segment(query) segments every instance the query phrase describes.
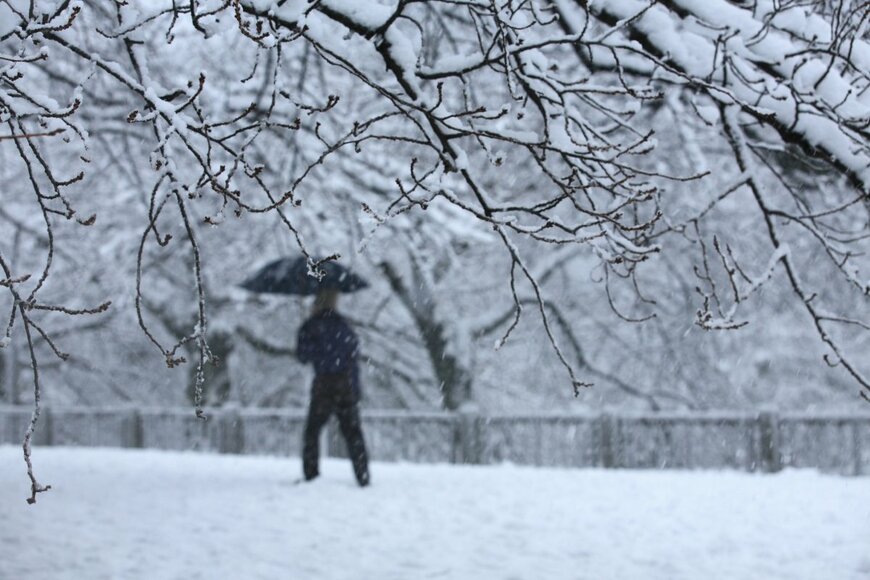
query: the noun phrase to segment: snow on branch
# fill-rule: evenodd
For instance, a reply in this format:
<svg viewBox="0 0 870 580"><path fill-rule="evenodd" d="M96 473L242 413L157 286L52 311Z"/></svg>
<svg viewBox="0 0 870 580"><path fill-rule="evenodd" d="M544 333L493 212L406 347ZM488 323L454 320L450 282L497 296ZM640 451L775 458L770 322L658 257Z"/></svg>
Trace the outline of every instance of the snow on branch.
<svg viewBox="0 0 870 580"><path fill-rule="evenodd" d="M870 44L861 34L870 15L870 5L859 3L848 11L848 3L836 2L841 18L838 28L804 3L752 2L748 8L725 0L669 0L650 4L641 0L602 0L591 3L557 0L556 4L569 20L581 11L612 26L625 27L627 34L611 35L601 43L615 54L646 58L653 66L724 105L737 105L743 113L774 132L782 141L800 146L805 151L828 162L848 176L857 189L870 193Z"/></svg>
<svg viewBox="0 0 870 580"><path fill-rule="evenodd" d="M719 180L719 193L691 218L673 221L667 216L654 238L678 232L699 247L701 256L696 272L703 303L695 321L706 329L736 329L748 322L735 320L736 307L770 279L776 265L781 263L789 285L809 315L820 339L834 353L825 359L845 369L868 396L868 383L855 361L846 354L845 341L831 330L839 325L865 330L868 321L864 316L823 315L820 295L805 288L812 266L804 248L813 241L846 282L846 291L857 290L864 305L870 292L865 260L868 198L870 191L870 45L866 34L870 4L844 1L794 2L707 0L601 0L594 2L559 0L554 2L566 32L598 30L597 44L577 46L578 54L589 70L615 70L631 79L650 79L676 96L678 114L694 113L705 127L723 128L738 176ZM711 251L704 230L713 229L724 202L749 192L757 207L760 225L773 247L772 259L760 276L749 276L737 260L730 245L714 234ZM793 169L795 157L810 175L827 173L824 180L805 177ZM700 151L692 135L686 135L690 155L697 157ZM802 251L785 252L786 238L796 241ZM715 257L726 282L718 281L710 258ZM853 190L834 180L836 174L843 176ZM777 185L775 192L766 192L772 179Z"/></svg>

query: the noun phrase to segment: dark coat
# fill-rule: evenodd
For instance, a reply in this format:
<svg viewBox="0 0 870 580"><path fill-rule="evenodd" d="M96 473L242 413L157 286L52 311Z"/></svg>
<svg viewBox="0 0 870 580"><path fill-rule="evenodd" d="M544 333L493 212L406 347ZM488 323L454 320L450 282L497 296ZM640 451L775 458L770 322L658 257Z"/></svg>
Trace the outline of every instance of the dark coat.
<svg viewBox="0 0 870 580"><path fill-rule="evenodd" d="M361 390L359 376L358 361L359 342L356 335L344 318L333 310L326 309L316 313L306 321L299 330L296 353L299 360L304 363L313 363L316 376L333 375L345 375L349 377L354 391L358 396Z"/></svg>

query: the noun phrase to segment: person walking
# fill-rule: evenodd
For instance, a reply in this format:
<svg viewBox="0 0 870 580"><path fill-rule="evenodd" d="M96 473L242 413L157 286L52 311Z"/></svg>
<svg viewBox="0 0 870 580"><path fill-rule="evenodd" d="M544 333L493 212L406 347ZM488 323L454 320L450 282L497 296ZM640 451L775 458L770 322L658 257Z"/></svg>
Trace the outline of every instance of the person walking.
<svg viewBox="0 0 870 580"><path fill-rule="evenodd" d="M298 334L296 354L300 362L313 364L315 372L304 433L302 460L304 478L307 482L319 476L319 434L333 412L337 417L341 432L345 440L357 482L362 488L370 484L367 453L362 431L359 410L361 391L358 363L359 340L346 320L336 310L339 291L332 289L322 289L315 297L311 315L302 325Z"/></svg>

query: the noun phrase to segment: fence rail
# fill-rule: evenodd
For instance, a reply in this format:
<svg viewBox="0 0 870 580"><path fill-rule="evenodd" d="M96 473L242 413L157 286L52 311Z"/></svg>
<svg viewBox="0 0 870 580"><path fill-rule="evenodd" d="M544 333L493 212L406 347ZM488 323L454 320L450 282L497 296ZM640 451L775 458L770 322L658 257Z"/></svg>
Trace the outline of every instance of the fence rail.
<svg viewBox="0 0 870 580"><path fill-rule="evenodd" d="M750 471L774 472L786 467L815 468L828 472L855 475L870 474L870 414L822 415L759 413L655 414L577 414L481 415L474 412L430 413L371 411L363 413L364 432L371 456L376 460L484 464L507 462L527 465L620 468L726 468ZM300 454L305 414L299 411L264 409L217 409L207 413L208 421L197 420L190 409L79 408L47 408L34 435L34 445L102 446L288 456ZM31 414L29 407L0 407L0 444L20 444ZM322 444L324 455L340 457L346 453L334 424L326 428Z"/></svg>

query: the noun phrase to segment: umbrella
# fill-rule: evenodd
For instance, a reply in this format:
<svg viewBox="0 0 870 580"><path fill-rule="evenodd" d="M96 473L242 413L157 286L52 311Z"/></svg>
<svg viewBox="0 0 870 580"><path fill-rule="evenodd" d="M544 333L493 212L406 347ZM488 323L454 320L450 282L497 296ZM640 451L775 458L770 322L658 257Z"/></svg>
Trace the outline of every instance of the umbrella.
<svg viewBox="0 0 870 580"><path fill-rule="evenodd" d="M306 259L302 257L294 258L286 257L274 261L266 265L239 286L253 292L301 295L314 295L323 290L330 290L349 293L370 286L366 281L346 268L332 261L320 263L317 267L325 272L325 276L320 280L308 274L308 265Z"/></svg>

